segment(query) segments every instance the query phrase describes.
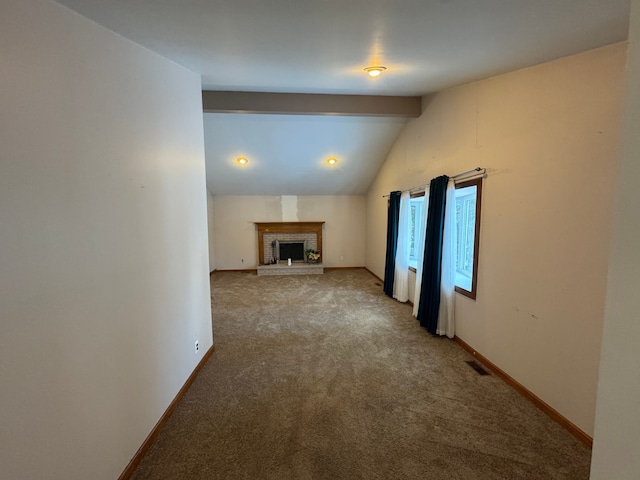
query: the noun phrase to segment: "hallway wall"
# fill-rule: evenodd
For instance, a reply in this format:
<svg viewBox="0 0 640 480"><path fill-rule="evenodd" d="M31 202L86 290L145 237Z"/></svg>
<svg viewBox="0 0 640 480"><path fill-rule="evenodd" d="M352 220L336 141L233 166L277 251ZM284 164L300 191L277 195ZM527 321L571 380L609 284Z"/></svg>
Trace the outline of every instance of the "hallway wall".
<svg viewBox="0 0 640 480"><path fill-rule="evenodd" d="M640 178L640 141L638 134L640 127L640 0L632 0L626 82L625 109L620 166L616 186L616 212L608 278L608 285L599 381L597 411L591 476L591 480L637 480L640 476L640 410L637 403L640 396L640 376L637 369L640 364L640 323L637 318L640 307L640 278L637 274L640 270L640 217L637 212L640 201L640 190L637 183Z"/></svg>
<svg viewBox="0 0 640 480"><path fill-rule="evenodd" d="M208 272L206 198L200 77L52 2L44 0L3 0L0 10L0 160L0 465L2 478L21 479L112 480L118 477L212 343ZM200 353L195 354L194 340L200 341Z"/></svg>

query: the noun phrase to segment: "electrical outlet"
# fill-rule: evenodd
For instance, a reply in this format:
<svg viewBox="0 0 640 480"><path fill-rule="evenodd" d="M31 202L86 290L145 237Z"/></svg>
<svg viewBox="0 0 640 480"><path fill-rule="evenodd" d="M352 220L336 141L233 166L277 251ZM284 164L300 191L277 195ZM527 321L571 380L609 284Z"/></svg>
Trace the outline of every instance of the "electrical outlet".
<svg viewBox="0 0 640 480"><path fill-rule="evenodd" d="M344 260L344 256L340 256L340 260L343 261Z"/></svg>
<svg viewBox="0 0 640 480"><path fill-rule="evenodd" d="M197 354L199 351L199 343L197 339L195 342L195 353Z"/></svg>

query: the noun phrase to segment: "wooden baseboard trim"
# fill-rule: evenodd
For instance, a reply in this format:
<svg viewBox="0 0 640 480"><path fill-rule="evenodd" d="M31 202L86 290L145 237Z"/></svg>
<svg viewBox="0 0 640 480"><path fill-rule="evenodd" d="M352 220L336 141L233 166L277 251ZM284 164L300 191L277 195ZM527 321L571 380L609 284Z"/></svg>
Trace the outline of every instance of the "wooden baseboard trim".
<svg viewBox="0 0 640 480"><path fill-rule="evenodd" d="M384 283L384 280L379 277L369 269L366 267L364 267L366 271L367 271L374 277L381 282Z"/></svg>
<svg viewBox="0 0 640 480"><path fill-rule="evenodd" d="M553 408L486 358L457 336L453 340L467 351L497 376L541 410L589 448L593 448L593 438L583 431Z"/></svg>
<svg viewBox="0 0 640 480"><path fill-rule="evenodd" d="M153 443L163 426L167 421L175 409L177 405L191 385L199 372L207 361L215 351L215 347L213 344L210 349L204 354L202 358L166 410L142 444L118 479L119 480L128 480L131 476Z"/></svg>

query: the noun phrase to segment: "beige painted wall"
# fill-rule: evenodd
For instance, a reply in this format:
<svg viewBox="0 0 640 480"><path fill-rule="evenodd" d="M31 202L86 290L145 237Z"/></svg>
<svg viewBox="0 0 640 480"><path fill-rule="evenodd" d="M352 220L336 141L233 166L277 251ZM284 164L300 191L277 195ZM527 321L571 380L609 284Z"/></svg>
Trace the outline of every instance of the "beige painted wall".
<svg viewBox="0 0 640 480"><path fill-rule="evenodd" d="M381 196L395 189L408 189L441 174L453 175L482 165L490 173L484 184L477 301L458 295L456 299L457 335L591 436L593 427L612 213L613 191L618 149L626 44L617 44L442 92L426 99L423 115L406 125L369 192L367 216L367 267L382 277L384 270L386 219L386 200Z"/></svg>
<svg viewBox="0 0 640 480"><path fill-rule="evenodd" d="M218 270L241 269L251 269L257 267L257 234L254 222L324 221L323 240L323 263L328 267L365 266L365 240L366 196L216 196L214 209L215 223L214 233L215 255Z"/></svg>
<svg viewBox="0 0 640 480"><path fill-rule="evenodd" d="M601 360L591 478L595 480L637 480L640 476L640 373L640 322L638 316L640 309L640 250L640 217L637 210L640 205L640 189L637 184L640 179L640 139L637 134L640 129L640 0L633 0L629 42L625 121L623 131L621 163L616 186L616 212L610 264Z"/></svg>
<svg viewBox="0 0 640 480"><path fill-rule="evenodd" d="M209 267L209 271L213 272L216 268L214 241L215 221L215 211L214 213L215 198L207 188L207 214L208 236Z"/></svg>
<svg viewBox="0 0 640 480"><path fill-rule="evenodd" d="M208 274L206 197L200 77L134 44L55 3L43 0L3 0L0 9L0 80L0 405L0 477L10 479L112 480L118 477L212 343ZM200 353L193 351L196 338L200 343Z"/></svg>

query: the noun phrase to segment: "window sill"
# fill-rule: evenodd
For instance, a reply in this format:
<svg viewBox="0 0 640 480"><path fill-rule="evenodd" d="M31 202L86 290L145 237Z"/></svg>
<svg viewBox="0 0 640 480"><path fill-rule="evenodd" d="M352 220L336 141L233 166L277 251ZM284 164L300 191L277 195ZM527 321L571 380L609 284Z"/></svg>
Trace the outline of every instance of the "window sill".
<svg viewBox="0 0 640 480"><path fill-rule="evenodd" d="M475 301L476 299L476 292L477 291L473 290L470 291L457 286L456 285L455 290L456 292Z"/></svg>

